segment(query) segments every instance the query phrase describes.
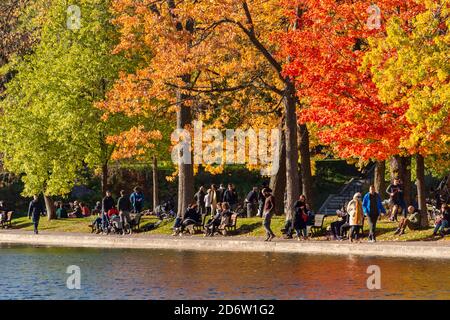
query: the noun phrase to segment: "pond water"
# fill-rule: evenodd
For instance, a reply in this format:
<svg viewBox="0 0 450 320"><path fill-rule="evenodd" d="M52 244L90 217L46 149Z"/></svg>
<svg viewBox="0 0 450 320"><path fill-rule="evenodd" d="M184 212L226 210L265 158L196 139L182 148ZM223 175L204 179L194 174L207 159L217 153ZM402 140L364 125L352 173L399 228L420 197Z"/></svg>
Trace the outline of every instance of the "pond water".
<svg viewBox="0 0 450 320"><path fill-rule="evenodd" d="M0 245L0 299L450 299L450 271L449 262L445 260L403 259L372 257L308 255L300 254L181 251L171 250L138 250L116 249L60 248ZM69 290L65 282L69 276L66 272L69 265L79 266L81 271L81 290ZM372 265L378 265L381 271L381 289L367 289L367 268Z"/></svg>

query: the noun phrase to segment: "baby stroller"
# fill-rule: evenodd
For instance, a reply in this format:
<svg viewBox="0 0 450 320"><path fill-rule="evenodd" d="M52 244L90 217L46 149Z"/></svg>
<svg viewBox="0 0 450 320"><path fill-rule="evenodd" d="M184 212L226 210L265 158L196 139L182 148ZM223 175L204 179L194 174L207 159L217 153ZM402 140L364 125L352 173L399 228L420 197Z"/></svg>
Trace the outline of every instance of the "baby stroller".
<svg viewBox="0 0 450 320"><path fill-rule="evenodd" d="M114 215L109 220L109 227L108 225L109 231L110 232L114 234L119 234L123 235L127 234L131 234L131 225L128 223L124 224L121 220L120 216Z"/></svg>

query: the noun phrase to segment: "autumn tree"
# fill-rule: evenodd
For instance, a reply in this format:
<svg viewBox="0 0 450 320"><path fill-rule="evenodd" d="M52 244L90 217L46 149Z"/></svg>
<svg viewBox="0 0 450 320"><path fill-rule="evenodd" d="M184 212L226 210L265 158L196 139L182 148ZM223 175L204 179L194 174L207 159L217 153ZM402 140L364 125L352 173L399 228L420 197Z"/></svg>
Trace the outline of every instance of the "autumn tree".
<svg viewBox="0 0 450 320"><path fill-rule="evenodd" d="M417 0L427 9L414 17L406 29L399 17L394 16L387 23L386 36L382 38L369 38L370 51L365 55L365 66L370 65L370 70L373 75L373 80L377 87L379 96L383 103L396 106L404 104L408 107L405 114L406 119L411 126L410 132L400 140L400 145L416 156L416 168L419 208L422 212L422 226L428 226L425 196L425 166L424 157L432 155L438 158L449 154L450 150L450 106L449 102L450 94L450 66L448 62L450 45L450 37L449 28L450 2L446 0L431 1L427 0Z"/></svg>
<svg viewBox="0 0 450 320"><path fill-rule="evenodd" d="M102 172L103 189L106 188L107 167L115 146L107 143L107 137L130 126L128 119L119 117L109 117L107 122L101 119L103 112L94 106L96 102L104 99L106 92L118 76L118 70L126 68L120 56L112 56L110 53L117 40L115 28L110 24L109 1L81 0L77 2L80 9L82 20L73 22L72 12L64 3L54 2L48 7L39 32L39 43L34 46L31 54L13 64L18 73L7 86L5 99L1 103L2 113L1 130L1 149L4 153L5 166L8 170L21 175L25 185L23 195L29 195L43 193L46 199L50 196L67 194L79 179L80 170L86 167Z"/></svg>
<svg viewBox="0 0 450 320"><path fill-rule="evenodd" d="M380 191L381 179L383 175L383 161L397 154L408 156L408 151L400 145L401 138L408 134L411 127L405 116L407 106L400 104L386 104L382 102L369 72L361 69L362 59L368 48L368 38L372 36L384 37L385 31L385 20L397 15L405 25L422 7L413 1L403 1L389 0L376 2L383 14L373 16L373 6L365 1L343 1L327 0L319 1L285 1L288 16L294 21L299 8L303 12L298 30L292 30L279 39L282 46L281 54L290 57L290 63L285 65L284 72L296 81L299 99L307 106L301 111L299 122L314 123L319 129L318 135L321 143L331 146L337 156L347 159L355 158L362 162L373 160L377 161L378 191ZM379 26L372 27L368 24L373 23L379 18Z"/></svg>
<svg viewBox="0 0 450 320"><path fill-rule="evenodd" d="M227 0L187 2L157 1L138 1L122 0L114 3L113 9L118 15L116 22L122 27L122 40L116 51L126 51L130 56L141 55L147 57L145 62L137 73L124 76L111 95L110 109L118 108L124 110L154 110L158 104L179 105L181 101L193 109L214 105L210 98L211 93L222 97L231 92L240 98L254 101L249 104L235 99L234 105L243 114L258 110L258 104L265 104L265 100L257 98L265 95L280 101L282 106L281 112L286 141L286 169L288 204L292 206L299 193L298 158L298 147L296 117L296 109L299 105L295 92L294 85L290 78L282 74L282 66L286 59L277 56L277 42L273 39L277 32L295 27L284 16L278 1L237 1ZM305 188L311 200L311 175L308 166L310 162L308 144L303 142L304 149L302 161L306 169L302 170ZM245 97L241 93L250 88L254 89L259 93L252 97ZM139 104L130 103L132 97L139 97ZM275 116L279 108L263 108L263 112L272 109ZM187 193L180 188L179 193ZM308 137L304 134L306 142Z"/></svg>

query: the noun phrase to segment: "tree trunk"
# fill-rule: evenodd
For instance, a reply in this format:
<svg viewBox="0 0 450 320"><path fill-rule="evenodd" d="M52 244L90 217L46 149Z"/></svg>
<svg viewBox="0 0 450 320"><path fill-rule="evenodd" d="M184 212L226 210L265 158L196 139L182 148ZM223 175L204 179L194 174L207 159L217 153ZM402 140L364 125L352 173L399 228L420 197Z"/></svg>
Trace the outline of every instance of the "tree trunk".
<svg viewBox="0 0 450 320"><path fill-rule="evenodd" d="M402 169L402 181L404 189L404 195L405 205L407 206L411 205L413 199L412 194L412 190L411 169L411 157L409 156L407 157L401 157Z"/></svg>
<svg viewBox="0 0 450 320"><path fill-rule="evenodd" d="M275 212L278 216L284 214L284 195L286 187L286 148L285 137L286 136L282 135L280 144L278 152L279 152L279 158L278 156L279 162L279 169L276 174L271 176L270 181L270 187L276 200L275 205Z"/></svg>
<svg viewBox="0 0 450 320"><path fill-rule="evenodd" d="M192 153L190 155L191 159L190 163L183 163L179 164L178 169L179 172L178 177L178 211L177 209L178 216L183 217L186 210L189 204L193 200L194 194L194 178L193 174ZM187 96L178 91L177 97L178 101L177 120L177 129L185 129L186 127L191 125L192 119L191 111L190 107L186 106L184 102L187 98ZM185 78L184 81L186 83L189 81Z"/></svg>
<svg viewBox="0 0 450 320"><path fill-rule="evenodd" d="M400 177L399 168L400 165L399 156L392 156L389 161L390 177L390 182L391 184L396 177Z"/></svg>
<svg viewBox="0 0 450 320"><path fill-rule="evenodd" d="M108 189L108 164L106 163L102 165L102 178L101 183L102 195L103 197Z"/></svg>
<svg viewBox="0 0 450 320"><path fill-rule="evenodd" d="M158 174L157 160L156 156L153 156L152 170L153 186L153 209L154 211L159 204L159 198Z"/></svg>
<svg viewBox="0 0 450 320"><path fill-rule="evenodd" d="M427 227L429 224L428 220L428 216L426 202L425 176L425 172L424 157L417 153L416 158L416 181L418 196L418 204L420 212L421 218L421 227Z"/></svg>
<svg viewBox="0 0 450 320"><path fill-rule="evenodd" d="M386 187L385 182L385 175L386 165L385 161L377 161L376 163L374 177L374 185L377 193L384 199Z"/></svg>
<svg viewBox="0 0 450 320"><path fill-rule="evenodd" d="M44 194L44 199L47 215L48 220L50 221L51 220L56 219L56 213L53 201L52 201L51 197L49 197Z"/></svg>
<svg viewBox="0 0 450 320"><path fill-rule="evenodd" d="M283 99L285 110L285 128L286 150L286 206L287 210L286 215L286 219L292 219L294 214L294 202L299 198L299 185L298 162L297 126L296 103L294 84L290 80L286 80L286 85ZM283 202L283 198L275 200Z"/></svg>
<svg viewBox="0 0 450 320"><path fill-rule="evenodd" d="M313 185L312 181L311 164L311 160L309 140L309 132L306 124L302 124L299 126L301 139L299 145L301 161L301 173L302 193L305 195L307 202L311 209L313 209L313 194L312 189Z"/></svg>
<svg viewBox="0 0 450 320"><path fill-rule="evenodd" d="M397 155L391 158L390 163L390 167L391 183L396 176L401 179L403 185L404 193L404 198L406 206L410 205L412 200L411 193L412 189L411 174L411 156L406 157L402 157Z"/></svg>

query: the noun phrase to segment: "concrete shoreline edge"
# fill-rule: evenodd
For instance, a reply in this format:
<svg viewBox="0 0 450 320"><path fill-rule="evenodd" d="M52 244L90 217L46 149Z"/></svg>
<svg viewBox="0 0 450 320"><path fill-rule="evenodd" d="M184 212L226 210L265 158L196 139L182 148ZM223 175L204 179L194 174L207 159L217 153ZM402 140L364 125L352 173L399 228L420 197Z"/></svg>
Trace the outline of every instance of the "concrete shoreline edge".
<svg viewBox="0 0 450 320"><path fill-rule="evenodd" d="M287 253L320 254L329 255L352 255L372 257L423 258L442 259L450 259L450 245L419 242L410 243L406 242L348 243L329 241L325 242L311 241L299 242L295 240L266 242L258 239L231 238L202 238L198 237L142 236L121 236L111 235L107 236L88 234L60 233L46 233L35 235L29 232L21 232L1 231L0 236L0 244L38 245L42 246L98 248L113 249L117 248L128 249L158 249L181 250L208 251L262 252Z"/></svg>

